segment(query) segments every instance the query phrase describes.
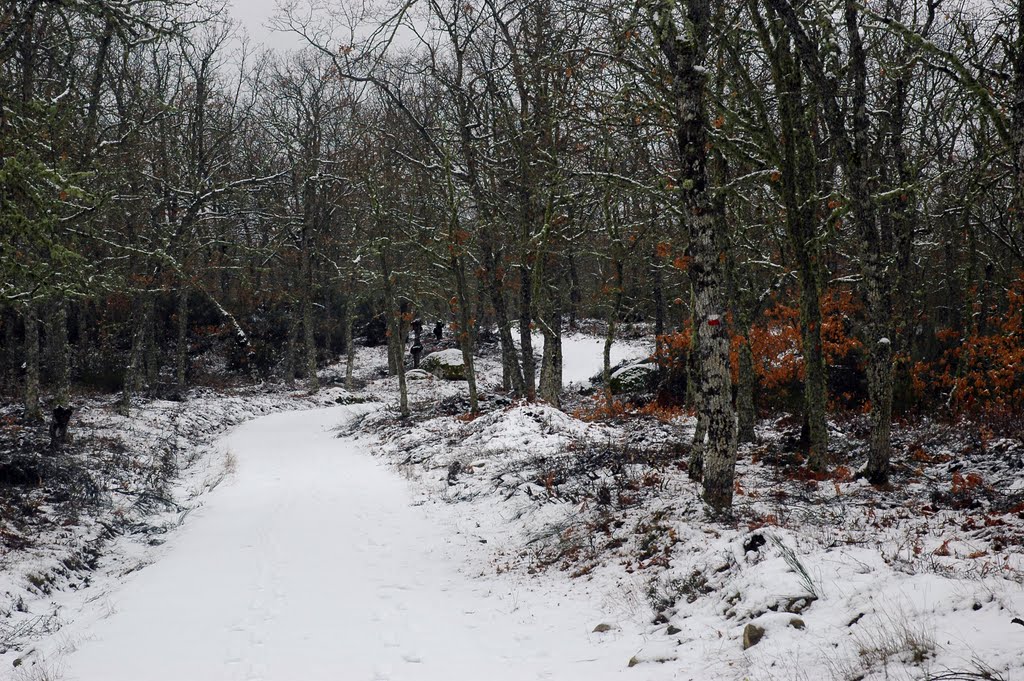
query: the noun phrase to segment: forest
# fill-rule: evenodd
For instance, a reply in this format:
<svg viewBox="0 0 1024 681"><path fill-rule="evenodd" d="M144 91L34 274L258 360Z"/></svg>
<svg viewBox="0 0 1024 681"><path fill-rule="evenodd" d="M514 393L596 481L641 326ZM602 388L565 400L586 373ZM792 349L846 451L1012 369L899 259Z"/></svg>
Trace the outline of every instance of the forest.
<svg viewBox="0 0 1024 681"><path fill-rule="evenodd" d="M219 3L202 0L2 0L0 25L0 395L23 410L5 411L6 427L50 427L63 437L57 415L88 394L116 395L125 415L143 398L187 399L191 387L279 381L317 392L317 367L347 359L349 386L356 344L387 344L402 416L409 415L406 380L411 325L441 323L465 359L469 417L481 410L474 361L485 344L501 354L501 391L514 399L562 404L562 334L588 324L606 337L602 386L587 409L610 417L637 408L690 410L698 419L687 465L711 511L727 513L733 502L737 445L753 439L758 418L787 413L798 419L801 456L810 472L834 469L828 421L843 414L863 415L869 427L861 475L884 492L891 476L892 424L920 418L980 424L985 432L1020 435L1024 394L1024 4L951 0L414 0L379 4L283 2L273 24L300 37L303 49L279 52L251 47ZM656 338L657 388L646 407L612 392L609 348L623 329Z"/></svg>

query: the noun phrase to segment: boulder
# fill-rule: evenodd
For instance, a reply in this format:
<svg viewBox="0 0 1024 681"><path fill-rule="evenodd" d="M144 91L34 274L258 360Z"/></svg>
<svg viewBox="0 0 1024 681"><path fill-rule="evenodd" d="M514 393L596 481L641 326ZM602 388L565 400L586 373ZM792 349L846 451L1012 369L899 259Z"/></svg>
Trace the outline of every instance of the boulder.
<svg viewBox="0 0 1024 681"><path fill-rule="evenodd" d="M611 390L613 394L628 394L645 393L653 391L656 387L658 368L656 364L651 362L642 362L624 366L612 373L610 381Z"/></svg>
<svg viewBox="0 0 1024 681"><path fill-rule="evenodd" d="M432 353L423 358L420 364L421 369L429 372L439 378L452 381L461 380L466 380L465 366L461 349L448 349Z"/></svg>
<svg viewBox="0 0 1024 681"><path fill-rule="evenodd" d="M407 370L405 376L407 381L414 381L427 380L432 377L430 373L421 369Z"/></svg>

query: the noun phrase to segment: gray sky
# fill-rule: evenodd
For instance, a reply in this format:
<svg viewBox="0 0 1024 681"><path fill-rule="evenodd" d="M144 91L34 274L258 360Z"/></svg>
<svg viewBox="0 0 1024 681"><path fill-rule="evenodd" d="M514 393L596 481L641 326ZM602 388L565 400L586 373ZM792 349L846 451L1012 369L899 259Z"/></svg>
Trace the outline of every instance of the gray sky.
<svg viewBox="0 0 1024 681"><path fill-rule="evenodd" d="M242 24L253 41L277 49L287 49L296 47L301 43L295 34L270 31L265 25L276 12L277 0L231 0L230 5L231 15Z"/></svg>

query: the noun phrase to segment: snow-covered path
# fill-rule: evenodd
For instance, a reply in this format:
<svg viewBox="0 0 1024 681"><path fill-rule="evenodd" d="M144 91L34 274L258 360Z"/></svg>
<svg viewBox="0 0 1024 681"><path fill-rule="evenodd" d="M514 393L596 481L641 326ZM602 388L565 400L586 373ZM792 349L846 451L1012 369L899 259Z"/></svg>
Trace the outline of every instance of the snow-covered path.
<svg viewBox="0 0 1024 681"><path fill-rule="evenodd" d="M521 577L479 577L482 556L471 519L458 517L457 509L417 506L405 480L370 456L356 441L337 438L331 430L363 406L270 415L241 427L225 440L237 460L237 469L185 523L154 564L136 573L69 629L60 671L67 681L327 680L413 679L423 681L560 679L619 679L631 654L627 635L589 633L601 617L598 603L526 584Z"/></svg>

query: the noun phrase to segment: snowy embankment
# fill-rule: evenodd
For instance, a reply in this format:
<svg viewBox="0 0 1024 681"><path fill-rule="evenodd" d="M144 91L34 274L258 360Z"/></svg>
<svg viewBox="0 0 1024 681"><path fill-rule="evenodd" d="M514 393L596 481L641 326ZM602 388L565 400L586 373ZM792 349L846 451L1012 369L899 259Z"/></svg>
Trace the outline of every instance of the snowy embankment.
<svg viewBox="0 0 1024 681"><path fill-rule="evenodd" d="M1024 675L1024 606L1024 505L1019 505L1021 442L998 440L963 461L957 435L924 423L919 431L898 432L895 486L882 491L850 476L864 450L858 439L836 425L831 438L840 467L830 479L802 478L779 426L765 422L759 430L761 444L742 447L738 469L735 523L706 522L697 485L688 479L678 445L692 438L693 418L682 415L587 422L549 406L514 404L495 408L473 420L457 415L421 419L411 426L397 423L386 411L369 416L363 428L381 434L377 450L400 466L433 499L450 503L471 519L496 572L535 572L537 584L563 584L602 605L602 620L632 642L629 658L606 657L609 665L631 668L632 679L1016 679ZM434 381L414 385L412 400L423 408L452 398L453 384ZM581 379L600 370L600 339L591 339L589 351L565 354L592 364L577 371Z"/></svg>

